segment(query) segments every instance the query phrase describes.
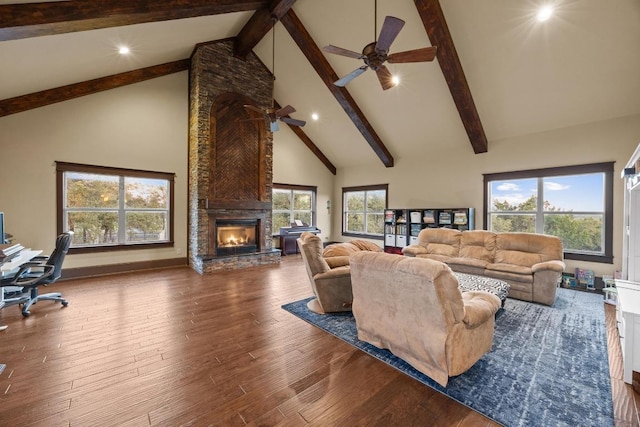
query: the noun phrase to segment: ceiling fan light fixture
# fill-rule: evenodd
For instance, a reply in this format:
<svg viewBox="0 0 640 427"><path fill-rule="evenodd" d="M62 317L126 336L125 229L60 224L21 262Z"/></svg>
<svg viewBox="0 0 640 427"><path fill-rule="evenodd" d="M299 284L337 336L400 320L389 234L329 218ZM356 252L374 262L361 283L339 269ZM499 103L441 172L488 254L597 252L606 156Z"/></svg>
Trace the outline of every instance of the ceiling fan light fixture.
<svg viewBox="0 0 640 427"><path fill-rule="evenodd" d="M312 120L317 121L319 120L319 116L318 114L314 112L311 116Z"/></svg>
<svg viewBox="0 0 640 427"><path fill-rule="evenodd" d="M122 55L127 55L131 52L129 47L125 45L120 45L118 49L118 53Z"/></svg>
<svg viewBox="0 0 640 427"><path fill-rule="evenodd" d="M399 85L400 81L400 79L398 75L393 75L391 80L394 86L395 86Z"/></svg>

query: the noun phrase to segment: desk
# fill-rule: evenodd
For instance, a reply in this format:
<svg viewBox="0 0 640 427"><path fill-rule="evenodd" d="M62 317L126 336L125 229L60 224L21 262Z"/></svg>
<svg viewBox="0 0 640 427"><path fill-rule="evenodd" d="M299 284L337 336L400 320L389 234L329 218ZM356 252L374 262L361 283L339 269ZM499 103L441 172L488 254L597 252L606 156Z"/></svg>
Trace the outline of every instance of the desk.
<svg viewBox="0 0 640 427"><path fill-rule="evenodd" d="M23 249L18 256L14 258L10 261L0 265L0 279L3 279L11 277L11 275L16 273L20 267L42 253L42 250ZM0 310L5 305L4 300L4 288L0 286ZM7 328L7 326L0 326L0 330L3 330Z"/></svg>

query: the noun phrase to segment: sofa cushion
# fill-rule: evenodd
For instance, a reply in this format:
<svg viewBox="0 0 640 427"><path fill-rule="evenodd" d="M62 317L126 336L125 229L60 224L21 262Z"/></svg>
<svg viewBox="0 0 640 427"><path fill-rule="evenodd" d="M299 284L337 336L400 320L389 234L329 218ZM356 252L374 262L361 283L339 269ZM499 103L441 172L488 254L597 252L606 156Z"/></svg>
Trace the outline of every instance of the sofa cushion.
<svg viewBox="0 0 640 427"><path fill-rule="evenodd" d="M553 260L563 260L562 243L558 237L529 233L498 233L496 236L496 247L495 264L509 264L530 267L537 263Z"/></svg>
<svg viewBox="0 0 640 427"><path fill-rule="evenodd" d="M460 241L459 255L461 258L479 260L485 264L494 262L496 247L496 234L492 232L484 230L470 230L462 233ZM478 264L471 264L477 266Z"/></svg>
<svg viewBox="0 0 640 427"><path fill-rule="evenodd" d="M515 282L520 282L529 284L533 283L533 274L520 274L515 272L515 268L509 271L504 269L500 270L495 270L488 268L485 271L484 275L488 277L504 280L510 283Z"/></svg>
<svg viewBox="0 0 640 427"><path fill-rule="evenodd" d="M423 230L419 233L418 240L420 245L426 248L430 254L441 255L448 257L457 257L459 253L460 240L462 232L458 230L443 228L428 228Z"/></svg>
<svg viewBox="0 0 640 427"><path fill-rule="evenodd" d="M335 243L331 244L324 248L322 255L326 258L342 256L348 256L353 253L364 250L364 251L381 252L383 251L381 247L375 243L364 240L354 240L347 242Z"/></svg>

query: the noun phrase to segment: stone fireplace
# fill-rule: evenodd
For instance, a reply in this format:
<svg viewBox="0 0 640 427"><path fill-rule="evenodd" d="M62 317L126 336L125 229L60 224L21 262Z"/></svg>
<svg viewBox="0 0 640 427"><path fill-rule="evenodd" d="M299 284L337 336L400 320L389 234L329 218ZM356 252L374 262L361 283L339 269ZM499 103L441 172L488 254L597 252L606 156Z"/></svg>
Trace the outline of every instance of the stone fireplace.
<svg viewBox="0 0 640 427"><path fill-rule="evenodd" d="M202 274L280 262L280 250L273 250L271 203L272 181L272 135L261 115L244 107L248 104L263 107L271 105L273 81L271 74L252 52L245 60L233 58L233 41L225 40L198 45L192 57L190 75L189 172L189 260L191 267Z"/></svg>

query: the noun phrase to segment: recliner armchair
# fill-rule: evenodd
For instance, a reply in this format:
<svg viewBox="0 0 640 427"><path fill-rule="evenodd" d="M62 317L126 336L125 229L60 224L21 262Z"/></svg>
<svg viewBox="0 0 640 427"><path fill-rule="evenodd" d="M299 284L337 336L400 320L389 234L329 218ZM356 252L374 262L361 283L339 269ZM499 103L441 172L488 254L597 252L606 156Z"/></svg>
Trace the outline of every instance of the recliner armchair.
<svg viewBox="0 0 640 427"><path fill-rule="evenodd" d="M311 311L322 314L332 312L351 311L352 296L350 270L349 265L338 267L332 269L323 257L323 245L320 237L312 233L307 232L303 232L297 240L298 245L307 270L311 285L316 298L310 301L307 306Z"/></svg>
<svg viewBox="0 0 640 427"><path fill-rule="evenodd" d="M61 293L55 293L39 294L38 289L41 286L46 286L55 282L61 277L62 265L69 248L72 240L73 232L64 232L59 235L56 240L55 248L49 257L36 257L30 262L23 265L9 283L3 284L3 286L22 287L21 295L11 298L5 299L5 306L16 305L22 305L22 315L26 317L30 315L30 307L37 302L41 300L48 300L61 302L62 306L68 306L68 301L63 298Z"/></svg>

